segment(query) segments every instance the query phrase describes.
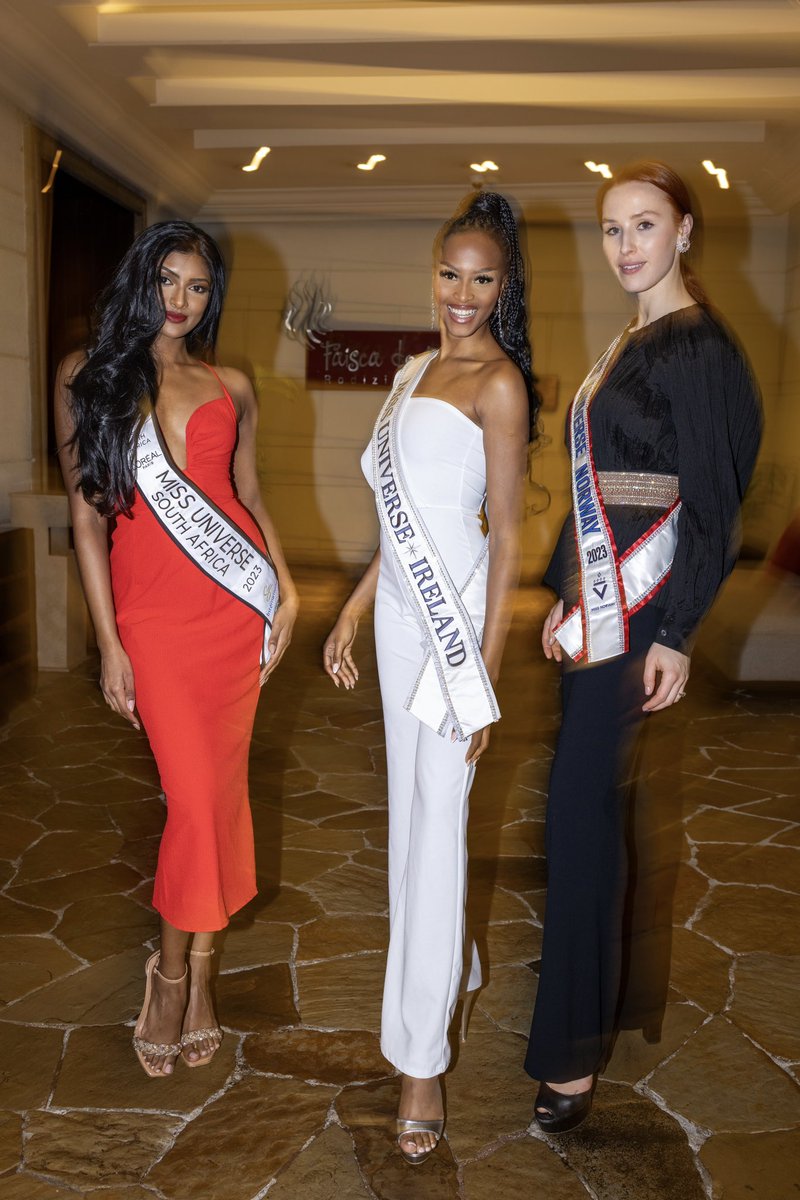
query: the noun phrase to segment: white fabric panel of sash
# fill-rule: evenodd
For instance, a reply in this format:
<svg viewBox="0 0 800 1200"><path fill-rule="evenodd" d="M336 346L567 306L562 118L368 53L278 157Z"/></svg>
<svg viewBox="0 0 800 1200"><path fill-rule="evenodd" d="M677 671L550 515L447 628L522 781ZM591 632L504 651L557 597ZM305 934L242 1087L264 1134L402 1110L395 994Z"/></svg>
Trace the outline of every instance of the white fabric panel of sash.
<svg viewBox="0 0 800 1200"><path fill-rule="evenodd" d="M603 661L626 652L628 648L628 616L654 594L669 573L675 550L680 502L676 502L629 551L618 560L593 460L589 419L590 406L623 335L619 335L595 364L574 399L570 414L571 460L574 525L578 553L580 588L579 603L553 632L566 653L576 660L584 656L590 663Z"/></svg>
<svg viewBox="0 0 800 1200"><path fill-rule="evenodd" d="M176 466L169 453L155 417L152 413L145 420L139 433L136 454L136 485L144 500L165 531L184 554L206 575L226 591L263 617L265 628L262 661L266 662L269 657L267 642L279 600L278 580L273 566L260 548L227 516Z"/></svg>
<svg viewBox="0 0 800 1200"><path fill-rule="evenodd" d="M658 589L669 574L674 556L677 540L677 526L681 503L677 502L620 560L620 572L625 595L625 602L628 615L643 606ZM580 606L576 606L556 630L555 636L565 651L575 660L581 658L584 647L583 625Z"/></svg>
<svg viewBox="0 0 800 1200"><path fill-rule="evenodd" d="M398 426L404 404L437 352L432 350L407 364L400 371L375 425L372 441L373 477L376 505L383 532L425 632L428 650L416 683L404 707L442 737L452 727L461 742L501 717L480 651L479 633L475 631L467 609L473 588L485 587L486 542L461 591L456 588L416 507L407 488L398 441Z"/></svg>

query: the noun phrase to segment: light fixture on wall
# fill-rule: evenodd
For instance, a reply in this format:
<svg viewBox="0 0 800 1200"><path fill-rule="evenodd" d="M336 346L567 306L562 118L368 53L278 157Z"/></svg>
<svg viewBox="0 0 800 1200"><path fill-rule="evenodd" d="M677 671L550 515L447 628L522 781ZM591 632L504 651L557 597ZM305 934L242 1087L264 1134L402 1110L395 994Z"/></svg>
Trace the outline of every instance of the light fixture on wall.
<svg viewBox="0 0 800 1200"><path fill-rule="evenodd" d="M240 168L245 172L254 172L258 170L262 162L271 151L271 148L267 146L261 146L254 154L250 163Z"/></svg>
<svg viewBox="0 0 800 1200"><path fill-rule="evenodd" d="M41 194L47 194L52 189L58 169L63 151L59 148L55 152L47 181L41 190Z"/></svg>
<svg viewBox="0 0 800 1200"><path fill-rule="evenodd" d="M605 179L611 179L613 176L608 164L606 163L597 163L592 160L588 160L584 162L584 166L592 172L600 174Z"/></svg>
<svg viewBox="0 0 800 1200"><path fill-rule="evenodd" d="M491 160L485 160L481 163L474 162L470 164L470 169L482 174L491 171L498 171L499 169L498 165Z"/></svg>
<svg viewBox="0 0 800 1200"><path fill-rule="evenodd" d="M386 156L382 154L372 154L367 161L357 164L357 169L364 171L372 171L377 164L386 161Z"/></svg>
<svg viewBox="0 0 800 1200"><path fill-rule="evenodd" d="M718 167L710 160L703 160L702 165L709 174L716 177L719 187L724 190L728 190L730 185L725 168Z"/></svg>

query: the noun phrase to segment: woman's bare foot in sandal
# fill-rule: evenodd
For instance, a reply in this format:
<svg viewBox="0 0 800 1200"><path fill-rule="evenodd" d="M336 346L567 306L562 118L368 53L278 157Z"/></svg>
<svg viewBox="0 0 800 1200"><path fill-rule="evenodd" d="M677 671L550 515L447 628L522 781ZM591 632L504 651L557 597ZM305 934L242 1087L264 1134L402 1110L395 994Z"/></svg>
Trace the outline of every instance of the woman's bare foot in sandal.
<svg viewBox="0 0 800 1200"><path fill-rule="evenodd" d="M190 955L190 979L189 998L182 1026L182 1056L189 1067L204 1065L211 1061L222 1040L222 1035L214 1010L210 987L211 977L211 958L214 950L200 951L191 950Z"/></svg>
<svg viewBox="0 0 800 1200"><path fill-rule="evenodd" d="M137 1022L134 1037L134 1047L140 1062L146 1073L152 1077L172 1075L178 1054L181 1049L180 1035L187 998L188 984L188 974L184 965L183 975L171 977L161 970L160 954L156 953L151 956L146 965L146 977L147 981L144 1005Z"/></svg>
<svg viewBox="0 0 800 1200"><path fill-rule="evenodd" d="M443 1099L439 1077L421 1078L403 1075L397 1122L397 1142L401 1153L408 1162L415 1164L422 1162L436 1147L441 1137L444 1124Z"/></svg>

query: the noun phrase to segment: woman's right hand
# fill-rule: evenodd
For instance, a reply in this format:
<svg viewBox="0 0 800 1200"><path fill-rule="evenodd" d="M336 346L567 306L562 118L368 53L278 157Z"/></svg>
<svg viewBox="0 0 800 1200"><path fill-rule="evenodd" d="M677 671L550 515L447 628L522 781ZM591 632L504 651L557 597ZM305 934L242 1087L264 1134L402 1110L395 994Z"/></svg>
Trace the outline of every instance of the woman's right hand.
<svg viewBox="0 0 800 1200"><path fill-rule="evenodd" d="M343 610L323 646L323 667L338 689L341 680L347 690L353 689L359 677L351 652L358 628L358 620Z"/></svg>
<svg viewBox="0 0 800 1200"><path fill-rule="evenodd" d="M130 722L137 731L141 728L135 712L135 691L133 670L130 660L121 645L113 649L102 654L101 665L100 686L105 700L109 707Z"/></svg>
<svg viewBox="0 0 800 1200"><path fill-rule="evenodd" d="M563 600L559 599L549 612L544 623L542 633L542 646L545 657L560 662L562 661L562 649L560 644L556 639L553 631L560 623L563 617Z"/></svg>

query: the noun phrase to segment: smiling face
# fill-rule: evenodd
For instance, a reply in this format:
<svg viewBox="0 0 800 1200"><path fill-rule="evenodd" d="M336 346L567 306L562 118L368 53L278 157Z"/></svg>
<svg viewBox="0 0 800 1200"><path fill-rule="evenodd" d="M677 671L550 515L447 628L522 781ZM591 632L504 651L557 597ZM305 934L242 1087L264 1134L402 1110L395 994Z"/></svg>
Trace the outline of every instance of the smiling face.
<svg viewBox="0 0 800 1200"><path fill-rule="evenodd" d="M652 299L682 288L679 252L676 244L680 235L690 233L692 226L691 214L679 215L668 196L659 188L649 183L631 181L610 188L604 197L602 213L603 249L612 270L626 292L641 299L646 296Z"/></svg>
<svg viewBox="0 0 800 1200"><path fill-rule="evenodd" d="M503 251L495 239L483 230L473 229L450 234L443 243L439 260L435 265L433 286L434 304L442 331L453 337L462 338L472 336L486 326L496 307L505 276L506 265Z"/></svg>
<svg viewBox="0 0 800 1200"><path fill-rule="evenodd" d="M171 251L164 260L158 273L158 282L166 313L164 324L161 331L162 336L183 338L200 324L208 304L211 287L211 274L205 261L199 254Z"/></svg>

